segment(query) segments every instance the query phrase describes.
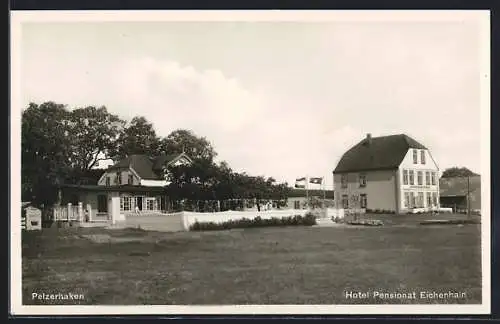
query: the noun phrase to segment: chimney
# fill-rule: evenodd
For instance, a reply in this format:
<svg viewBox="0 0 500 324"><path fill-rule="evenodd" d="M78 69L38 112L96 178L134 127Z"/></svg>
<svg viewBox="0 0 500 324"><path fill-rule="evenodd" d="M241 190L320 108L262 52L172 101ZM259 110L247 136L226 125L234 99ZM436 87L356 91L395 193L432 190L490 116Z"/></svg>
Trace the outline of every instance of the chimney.
<svg viewBox="0 0 500 324"><path fill-rule="evenodd" d="M371 133L367 133L366 137L366 141L369 146L372 142L372 138Z"/></svg>

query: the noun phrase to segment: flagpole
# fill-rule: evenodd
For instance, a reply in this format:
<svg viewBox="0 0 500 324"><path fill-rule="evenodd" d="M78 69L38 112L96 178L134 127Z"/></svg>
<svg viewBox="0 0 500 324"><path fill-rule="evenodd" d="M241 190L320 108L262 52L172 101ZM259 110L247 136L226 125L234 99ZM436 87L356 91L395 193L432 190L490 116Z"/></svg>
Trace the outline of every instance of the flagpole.
<svg viewBox="0 0 500 324"><path fill-rule="evenodd" d="M310 176L306 175L306 202L307 210L311 209L309 207L309 203L308 188L309 181L309 177Z"/></svg>
<svg viewBox="0 0 500 324"><path fill-rule="evenodd" d="M322 181L323 191L323 208L327 207L325 206L326 196L326 183L325 181L326 177L323 177Z"/></svg>

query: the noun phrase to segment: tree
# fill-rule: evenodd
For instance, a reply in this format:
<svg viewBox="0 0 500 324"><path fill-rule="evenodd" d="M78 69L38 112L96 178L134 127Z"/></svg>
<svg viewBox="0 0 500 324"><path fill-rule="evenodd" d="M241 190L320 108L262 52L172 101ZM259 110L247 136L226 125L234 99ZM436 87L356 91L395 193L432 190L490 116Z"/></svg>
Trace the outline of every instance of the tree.
<svg viewBox="0 0 500 324"><path fill-rule="evenodd" d="M136 116L131 121L123 130L116 142L115 148L111 152L111 157L114 161L118 161L132 154L140 154L153 155L159 153L160 140L157 136L152 124L144 117L140 116Z"/></svg>
<svg viewBox="0 0 500 324"><path fill-rule="evenodd" d="M479 175L475 173L469 169L465 167L451 167L453 168L449 168L444 171L441 177L443 178L462 177L476 176Z"/></svg>
<svg viewBox="0 0 500 324"><path fill-rule="evenodd" d="M79 173L84 173L94 167L98 161L108 159L110 151L116 146L116 142L120 133L125 125L125 121L121 120L118 116L109 113L106 107L100 107L98 108L91 106L84 108L79 108L72 111L69 116L71 124L71 165Z"/></svg>
<svg viewBox="0 0 500 324"><path fill-rule="evenodd" d="M27 109L22 112L21 143L22 160L21 164L22 182L22 200L29 200L39 204L49 204L57 201L57 186L65 181L71 172L71 141L70 137L71 131L69 120L69 112L64 105L47 102L40 105L30 103Z"/></svg>
<svg viewBox="0 0 500 324"><path fill-rule="evenodd" d="M211 144L205 137L197 137L191 130L179 129L170 133L166 138L162 139L160 144L161 150L171 153L178 153L185 152L192 160L206 160L212 163L217 154Z"/></svg>

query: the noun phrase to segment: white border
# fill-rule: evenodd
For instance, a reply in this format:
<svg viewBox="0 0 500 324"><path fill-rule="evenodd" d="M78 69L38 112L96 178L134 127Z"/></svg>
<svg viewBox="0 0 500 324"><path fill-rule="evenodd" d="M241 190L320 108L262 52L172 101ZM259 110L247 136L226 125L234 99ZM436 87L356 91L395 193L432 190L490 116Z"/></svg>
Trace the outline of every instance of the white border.
<svg viewBox="0 0 500 324"><path fill-rule="evenodd" d="M137 314L163 314L167 315L188 314L355 314L440 314L447 315L470 314L489 314L491 306L490 239L490 22L490 12L486 10L462 11L293 11L268 10L270 11L38 11L15 11L11 12L11 146L11 261L11 313L15 315L30 315ZM481 147L482 203L483 220L482 225L482 305L244 305L222 306L49 306L23 306L21 285L22 269L21 263L20 214L20 119L21 105L20 82L21 24L29 22L101 22L202 21L340 21L348 22L424 21L479 21L481 29L481 77L481 119L482 143Z"/></svg>

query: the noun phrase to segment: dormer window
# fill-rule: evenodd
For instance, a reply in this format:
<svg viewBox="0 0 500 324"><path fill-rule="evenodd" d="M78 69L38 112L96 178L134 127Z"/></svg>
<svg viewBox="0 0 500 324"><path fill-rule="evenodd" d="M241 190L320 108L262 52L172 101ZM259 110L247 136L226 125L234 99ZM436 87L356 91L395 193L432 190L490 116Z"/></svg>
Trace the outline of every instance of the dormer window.
<svg viewBox="0 0 500 324"><path fill-rule="evenodd" d="M426 164L426 159L425 150L421 150L421 164Z"/></svg>
<svg viewBox="0 0 500 324"><path fill-rule="evenodd" d="M107 176L106 179L106 186L110 186L111 184L111 180L109 176Z"/></svg>
<svg viewBox="0 0 500 324"><path fill-rule="evenodd" d="M116 175L116 183L119 185L121 185L121 172L117 172Z"/></svg>
<svg viewBox="0 0 500 324"><path fill-rule="evenodd" d="M418 164L418 151L415 149L413 149L413 164Z"/></svg>
<svg viewBox="0 0 500 324"><path fill-rule="evenodd" d="M128 177L128 185L133 185L133 180L134 178L132 174L129 174Z"/></svg>

